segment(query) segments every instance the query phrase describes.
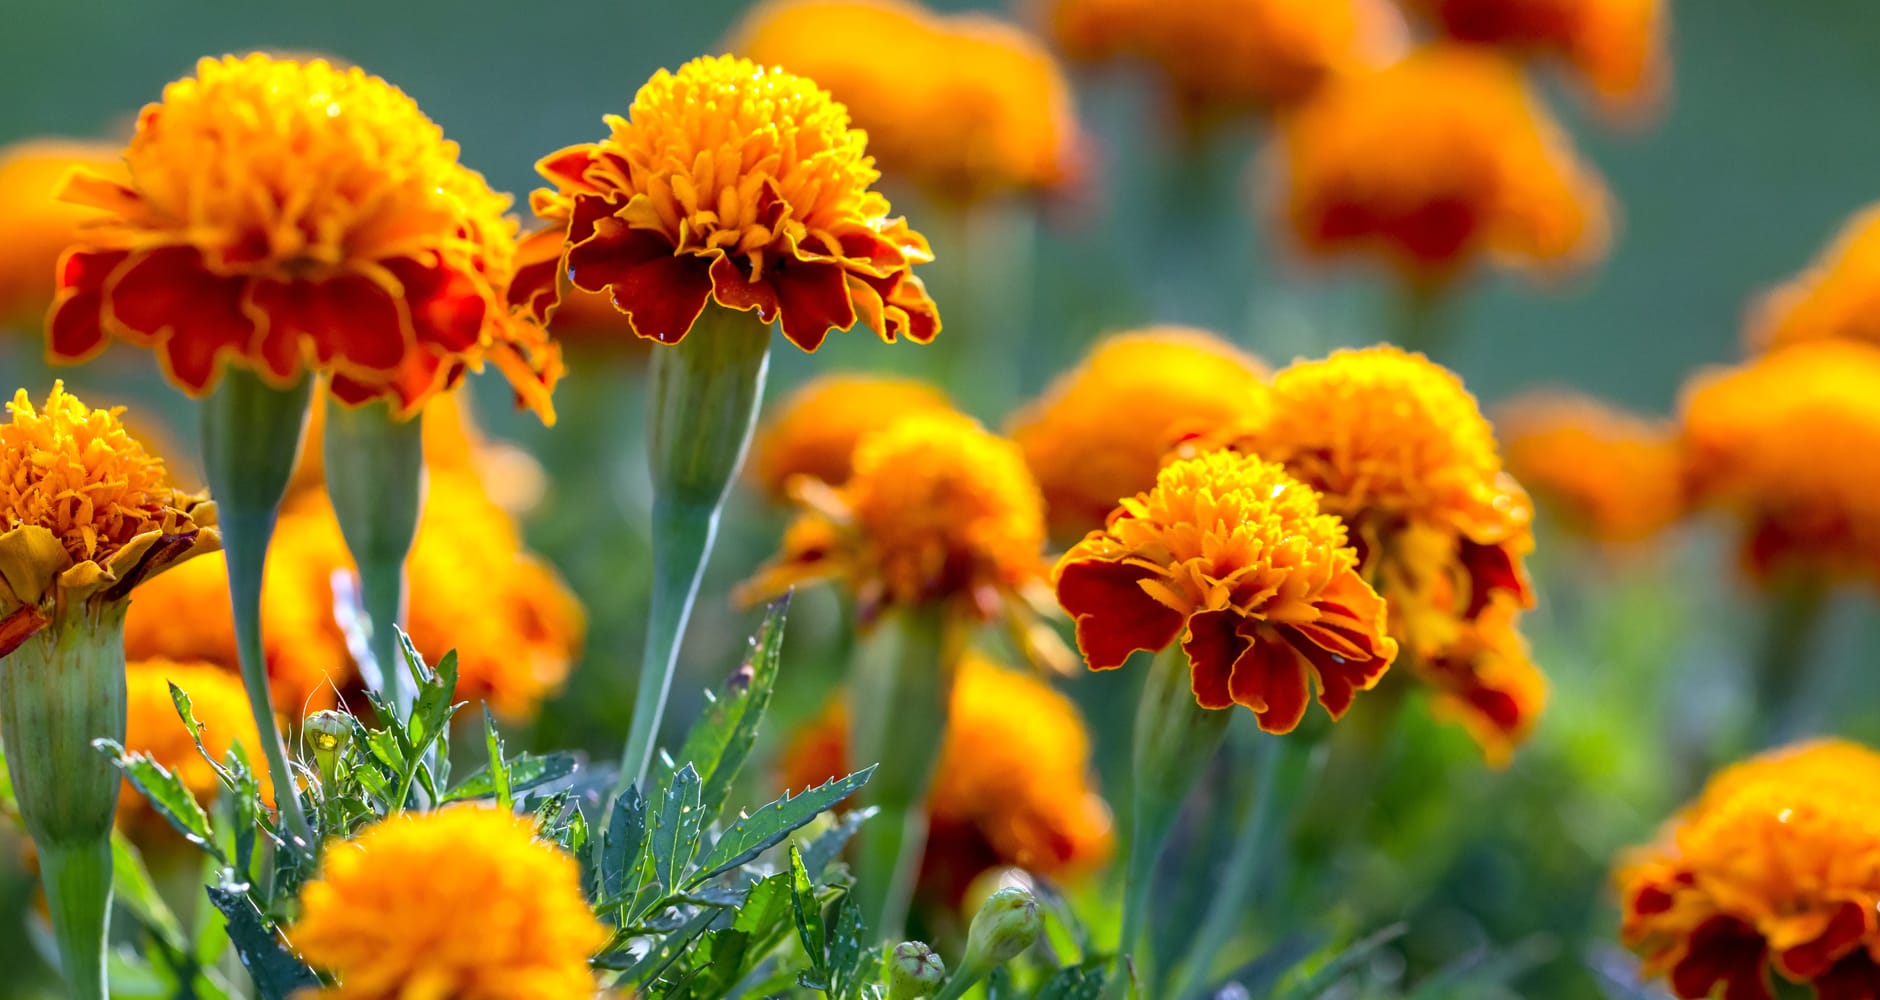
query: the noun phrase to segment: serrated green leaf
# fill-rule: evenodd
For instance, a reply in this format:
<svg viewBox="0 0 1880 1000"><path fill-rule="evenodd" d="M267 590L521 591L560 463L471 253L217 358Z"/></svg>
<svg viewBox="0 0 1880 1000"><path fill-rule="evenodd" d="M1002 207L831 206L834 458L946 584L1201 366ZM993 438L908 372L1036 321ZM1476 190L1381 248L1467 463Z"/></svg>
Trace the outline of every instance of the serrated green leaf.
<svg viewBox="0 0 1880 1000"><path fill-rule="evenodd" d="M735 927L710 931L701 943L697 954L701 975L697 982L700 994L709 997L727 996L742 976L752 942L750 933Z"/></svg>
<svg viewBox="0 0 1880 1000"><path fill-rule="evenodd" d="M158 813L162 816L189 841L196 844L225 864L229 861L214 839L207 816L193 795L178 778L146 755L126 752L122 746L109 739L93 740L93 748L112 755L117 766Z"/></svg>
<svg viewBox="0 0 1880 1000"><path fill-rule="evenodd" d="M791 873L779 872L754 883L748 891L744 903L738 908L733 927L759 939L770 930L781 927L791 912L793 887Z"/></svg>
<svg viewBox="0 0 1880 1000"><path fill-rule="evenodd" d="M637 786L631 786L614 802L611 820L603 829L600 868L599 898L605 902L628 899L638 892L638 881L642 870L641 858L644 853L647 816L646 804Z"/></svg>
<svg viewBox="0 0 1880 1000"><path fill-rule="evenodd" d="M876 768L872 766L792 797L788 793L731 824L700 861L700 869L687 883L688 887L697 885L714 876L748 862L821 814L841 802L867 783Z"/></svg>
<svg viewBox="0 0 1880 1000"><path fill-rule="evenodd" d="M510 791L513 795L565 778L577 770L577 758L573 753L558 752L540 756L523 753L506 761ZM488 766L477 770L445 794L444 803L474 800L495 797L494 777Z"/></svg>
<svg viewBox="0 0 1880 1000"><path fill-rule="evenodd" d="M851 894L846 894L837 904L838 910L833 933L829 941L829 973L834 991L832 995L841 1000L854 1000L859 994L861 960L866 949L867 928L860 901Z"/></svg>
<svg viewBox="0 0 1880 1000"><path fill-rule="evenodd" d="M211 903L223 914L231 942L244 967L254 980L259 1000L288 1000L299 990L319 987L318 976L294 956L277 930L262 915L246 894L211 885L206 890Z"/></svg>
<svg viewBox="0 0 1880 1000"><path fill-rule="evenodd" d="M788 595L771 604L756 636L751 640L749 653L688 732L677 759L691 763L702 777L701 805L710 821L717 821L737 775L756 743L757 732L768 706L776 681L789 600Z"/></svg>
<svg viewBox="0 0 1880 1000"><path fill-rule="evenodd" d="M193 701L183 689L173 682L167 682L173 705L178 716L191 736L197 751L208 763L226 786L234 787L235 778L227 772L221 761L208 751L202 742L200 721L193 715Z"/></svg>
<svg viewBox="0 0 1880 1000"><path fill-rule="evenodd" d="M802 946L811 966L809 982L800 977L798 982L807 988L827 990L829 984L827 954L827 939L821 903L816 894L803 862L800 850L792 843L790 850L790 870L793 914Z"/></svg>
<svg viewBox="0 0 1880 1000"><path fill-rule="evenodd" d="M493 794L499 808L504 812L512 811L514 806L508 766L504 758L503 742L497 731L493 717L486 703L483 708L486 748L489 760L488 768Z"/></svg>
<svg viewBox="0 0 1880 1000"><path fill-rule="evenodd" d="M641 957L625 964L624 983L641 986L654 982L668 968L683 955L686 949L723 914L720 910L705 908L695 913L677 928L664 935ZM604 968L620 968L621 964L613 964L625 954L618 952L616 956L602 955L594 962Z"/></svg>
<svg viewBox="0 0 1880 1000"><path fill-rule="evenodd" d="M678 889L698 846L701 816L700 799L701 781L696 770L688 763L674 774L659 810L654 813L650 836L650 854L655 878L668 887Z"/></svg>
<svg viewBox="0 0 1880 1000"><path fill-rule="evenodd" d="M879 813L878 807L871 806L843 814L833 826L817 835L804 850L805 864L813 879L820 880L828 867L841 853L863 825Z"/></svg>
<svg viewBox="0 0 1880 1000"><path fill-rule="evenodd" d="M1040 989L1034 1000L1097 1000L1104 988L1110 959L1094 959L1080 964L1059 969Z"/></svg>

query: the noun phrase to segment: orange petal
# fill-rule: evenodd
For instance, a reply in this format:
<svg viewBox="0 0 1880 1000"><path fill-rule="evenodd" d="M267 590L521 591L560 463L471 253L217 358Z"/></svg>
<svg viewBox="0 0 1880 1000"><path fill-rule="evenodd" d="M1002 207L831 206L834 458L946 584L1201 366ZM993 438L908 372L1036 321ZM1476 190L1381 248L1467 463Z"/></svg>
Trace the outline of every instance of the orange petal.
<svg viewBox="0 0 1880 1000"><path fill-rule="evenodd" d="M1056 586L1058 602L1075 619L1077 643L1090 669L1101 670L1119 668L1136 650L1157 651L1169 645L1183 628L1184 616L1147 596L1137 582L1153 574L1143 568L1098 560L1068 562L1060 568Z"/></svg>

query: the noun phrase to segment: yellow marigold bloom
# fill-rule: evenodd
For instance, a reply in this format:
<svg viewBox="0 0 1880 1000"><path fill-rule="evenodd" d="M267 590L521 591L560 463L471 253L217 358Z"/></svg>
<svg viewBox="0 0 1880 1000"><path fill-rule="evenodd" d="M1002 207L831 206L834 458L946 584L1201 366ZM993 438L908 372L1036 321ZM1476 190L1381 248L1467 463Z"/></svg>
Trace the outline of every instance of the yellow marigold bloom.
<svg viewBox="0 0 1880 1000"><path fill-rule="evenodd" d="M1686 388L1682 403L1681 443L1686 457L1687 482L1694 505L1733 512L1745 522L1743 552L1747 568L1758 579L1791 569L1880 582L1880 467L1871 458L1880 454L1880 348L1856 341L1828 340L1786 348L1737 367L1700 373Z"/></svg>
<svg viewBox="0 0 1880 1000"><path fill-rule="evenodd" d="M1206 331L1175 327L1156 327L1112 336L1097 345L1079 367L1060 376L1044 394L1016 414L1009 426L1043 492L1053 536L1072 540L1101 525L1122 498L1150 488L1166 454L1179 441L1196 432L1261 420L1266 406L1266 370L1260 362Z"/></svg>
<svg viewBox="0 0 1880 1000"><path fill-rule="evenodd" d="M976 876L994 867L1017 866L1047 878L1061 879L1091 872L1108 859L1114 844L1110 811L1091 783L1090 737L1073 703L1037 677L1005 668L975 653L962 659L952 690L948 725L928 802L931 825L919 876L919 892L946 905L957 905ZM794 735L780 765L786 785L795 790L849 774L847 706L840 700Z"/></svg>
<svg viewBox="0 0 1880 1000"><path fill-rule="evenodd" d="M488 361L502 371L528 406L550 419L549 392L560 371L559 355L538 325L512 317L505 300L515 264L516 222L505 215L511 201L458 161L458 149L409 97L380 78L315 59L304 62L258 54L200 60L195 76L174 82L142 114L126 155L129 183L81 173L66 186L64 198L105 214L62 261L48 335L53 356L75 362L93 357L113 336L155 349L166 375L192 395L209 391L223 363L238 364L283 387L310 370L329 374L333 394L351 404L384 397L403 415Z"/></svg>
<svg viewBox="0 0 1880 1000"><path fill-rule="evenodd" d="M1604 402L1562 389L1526 394L1501 409L1496 420L1509 471L1571 530L1600 542L1635 543L1654 537L1682 517L1685 510L1681 457L1674 428L1666 421L1649 420L1614 408Z"/></svg>
<svg viewBox="0 0 1880 1000"><path fill-rule="evenodd" d="M369 828L351 842L328 845L318 877L301 889L301 917L286 933L295 948L308 962L333 974L339 982L313 995L328 1000L563 1000L594 995L598 988L586 962L610 937L582 896L577 863L553 845L535 840L528 819L489 808L461 805L430 813L396 815Z"/></svg>
<svg viewBox="0 0 1880 1000"><path fill-rule="evenodd" d="M96 210L62 201L57 197L66 176L77 167L123 180L124 171L118 146L112 144L41 138L0 147L0 232L8 235L0 244L0 328L11 324L38 334L44 311L53 298L58 258L69 247L80 240L80 224L99 215Z"/></svg>
<svg viewBox="0 0 1880 1000"><path fill-rule="evenodd" d="M1875 291L1880 278L1880 204L1858 212L1847 224L1830 247L1805 272L1763 297L1751 314L1748 338L1754 348L1772 349L1815 340L1834 339L1857 340L1880 346L1880 292Z"/></svg>
<svg viewBox="0 0 1880 1000"><path fill-rule="evenodd" d="M1603 252L1608 228L1606 196L1597 177L1576 159L1566 135L1528 91L1515 65L1490 52L1457 46L1423 49L1380 71L1337 79L1280 127L1276 205L1298 246L1312 256L1373 253L1419 284L1441 284L1481 257L1505 267L1554 267L1585 261Z"/></svg>
<svg viewBox="0 0 1880 1000"><path fill-rule="evenodd" d="M856 126L867 132L869 148L890 175L905 176L948 198L970 201L1007 192L1053 188L1077 178L1079 140L1072 91L1052 56L1029 34L977 13L942 17L904 0L770 0L748 14L730 47L760 64L778 66L816 81L847 107Z"/></svg>
<svg viewBox="0 0 1880 1000"><path fill-rule="evenodd" d="M1091 669L1115 669L1135 650L1160 650L1181 637L1198 705L1213 710L1240 704L1254 711L1262 730L1289 733L1302 720L1315 685L1319 701L1334 719L1342 717L1358 691L1373 688L1397 654L1397 643L1386 635L1386 604L1357 573L1358 559L1338 518L1321 511L1319 495L1276 465L1230 451L1211 451L1162 468L1152 489L1122 501L1104 529L1092 532L1063 556L1054 573L1058 600L1075 619L1077 643Z"/></svg>
<svg viewBox="0 0 1880 1000"><path fill-rule="evenodd" d="M803 350L815 350L831 329L848 330L861 320L889 341L900 335L927 343L939 330L938 313L911 266L933 259L925 239L889 215L889 201L870 187L879 178L861 131L851 128L846 110L813 83L794 74L726 56L695 59L674 72L660 71L638 92L626 117L608 116L611 135L600 142L569 147L542 159L536 169L555 186L535 191L531 206L550 226L530 240L512 298L545 319L554 306L557 277L565 270L580 290L610 293L638 336L667 343L680 341L710 302L780 322L784 335Z"/></svg>
<svg viewBox="0 0 1880 1000"><path fill-rule="evenodd" d="M43 409L36 409L22 388L8 405L11 421L0 425L0 657L69 609L84 605L122 602L137 586L182 561L219 547L214 504L202 498L179 493L169 484L161 460L148 454L123 428L120 410L92 410L55 383Z"/></svg>
<svg viewBox="0 0 1880 1000"><path fill-rule="evenodd" d="M1402 51L1405 36L1400 15L1386 0L1150 0L1042 0L1052 37L1074 60L1103 61L1121 57L1148 63L1164 78L1180 109L1192 117L1243 111L1271 111L1296 105L1333 77L1374 69L1390 62Z"/></svg>
<svg viewBox="0 0 1880 1000"><path fill-rule="evenodd" d="M809 381L792 393L765 421L753 445L748 475L773 501L787 498L789 481L801 474L831 485L841 485L849 479L856 445L865 435L909 414L952 412L952 405L944 392L930 383L912 378L856 373L832 373Z"/></svg>
<svg viewBox="0 0 1880 1000"><path fill-rule="evenodd" d="M1606 103L1617 106L1635 105L1655 97L1666 77L1665 37L1668 20L1668 0L1411 0L1410 7L1419 9L1448 37L1464 43L1493 46L1522 55L1546 55L1562 58L1574 68Z"/></svg>
<svg viewBox="0 0 1880 1000"><path fill-rule="evenodd" d="M1880 754L1845 741L1822 741L1778 750L1732 766L1714 777L1699 798L1669 823L1655 844L1630 853L1616 874L1623 905L1622 937L1643 959L1646 974L1664 977L1675 995L1692 1000L1720 995L1735 1000L1772 1000L1772 978L1806 987L1821 1000L1854 1000L1880 993Z"/></svg>
<svg viewBox="0 0 1880 1000"><path fill-rule="evenodd" d="M177 778L205 808L221 791L214 768L205 760L177 712L169 687L173 683L190 697L192 714L200 722L203 747L220 762L239 744L250 762L258 765L262 751L258 733L239 675L217 664L154 659L129 661L126 678L128 712L125 749L147 755ZM126 779L118 801L118 825L142 845L172 838L172 828ZM259 774L265 796L273 794L267 774Z"/></svg>

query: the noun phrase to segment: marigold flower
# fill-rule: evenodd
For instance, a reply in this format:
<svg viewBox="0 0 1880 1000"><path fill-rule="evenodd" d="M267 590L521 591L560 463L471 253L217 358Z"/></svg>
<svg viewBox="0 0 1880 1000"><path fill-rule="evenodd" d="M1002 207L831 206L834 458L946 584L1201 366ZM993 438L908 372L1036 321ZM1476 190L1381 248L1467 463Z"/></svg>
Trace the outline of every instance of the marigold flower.
<svg viewBox="0 0 1880 1000"><path fill-rule="evenodd" d="M930 383L911 378L855 373L832 373L809 381L792 393L765 421L756 438L748 467L751 479L774 501L787 498L789 481L801 474L834 486L849 480L856 446L865 435L909 414L953 412L946 393Z"/></svg>
<svg viewBox="0 0 1880 1000"><path fill-rule="evenodd" d="M1744 561L1752 576L1764 580L1789 569L1880 582L1880 469L1868 457L1880 453L1880 349L1862 342L1829 340L1795 345L1737 367L1700 373L1685 389L1681 410L1681 442L1686 458L1687 483L1694 506L1730 511L1744 521Z"/></svg>
<svg viewBox="0 0 1880 1000"><path fill-rule="evenodd" d="M177 712L169 686L173 683L190 697L192 714L200 722L203 747L219 761L226 760L231 750L239 744L250 761L260 760L261 743L240 677L218 664L151 659L130 661L126 666L127 710L126 750L147 755L177 779L204 806L216 799L221 786L214 768L206 761ZM117 824L142 845L173 838L171 827L126 779L118 796ZM264 771L258 775L265 795L272 796L271 782Z"/></svg>
<svg viewBox="0 0 1880 1000"><path fill-rule="evenodd" d="M334 843L325 851L319 876L301 890L301 917L286 933L298 952L312 964L333 973L339 982L315 994L328 1000L413 1000L420 997L448 997L466 1000L564 1000L597 992L587 961L610 937L582 896L577 863L553 845L535 840L528 819L485 807L460 805L425 814L400 813L369 828L350 843Z"/></svg>
<svg viewBox="0 0 1880 1000"><path fill-rule="evenodd" d="M1431 712L1438 718L1456 723L1477 743L1490 766L1505 767L1514 752L1527 738L1547 701L1547 678L1532 661L1528 646L1517 625L1521 607L1511 598L1500 594L1462 630L1458 638L1420 661L1419 670L1435 694Z"/></svg>
<svg viewBox="0 0 1880 1000"><path fill-rule="evenodd" d="M99 215L95 210L61 201L57 196L66 176L77 167L122 180L125 175L118 146L112 144L55 139L37 139L0 147L0 231L8 235L0 247L0 326L14 324L38 334L44 311L53 298L57 260L67 247L79 241L81 223Z"/></svg>
<svg viewBox="0 0 1880 1000"><path fill-rule="evenodd" d="M889 213L889 201L870 187L880 177L845 109L814 83L790 73L726 56L692 60L674 73L661 70L638 92L626 118L608 116L612 134L601 142L568 147L541 160L536 169L556 186L535 191L531 206L550 225L525 247L527 262L510 296L543 319L554 306L556 277L565 270L582 291L608 291L639 336L670 344L684 337L708 303L758 314L766 323L780 318L783 335L806 351L818 347L831 328L846 330L863 321L885 338L929 342L939 329L938 311L910 267L933 258L924 238Z"/></svg>
<svg viewBox="0 0 1880 1000"><path fill-rule="evenodd" d="M1572 531L1602 542L1633 543L1652 538L1683 516L1685 509L1681 457L1674 428L1666 421L1649 420L1614 408L1604 402L1561 389L1526 394L1501 409L1497 421L1508 470Z"/></svg>
<svg viewBox="0 0 1880 1000"><path fill-rule="evenodd" d="M927 801L931 825L919 878L920 892L951 906L959 904L973 879L989 869L1013 865L1052 879L1072 878L1101 866L1114 847L1110 811L1091 783L1089 734L1073 703L1037 677L1007 669L974 652L961 660L953 685L947 731ZM849 773L847 704L839 700L794 735L780 762L784 781L789 788L809 787Z"/></svg>
<svg viewBox="0 0 1880 1000"><path fill-rule="evenodd" d="M1042 396L1015 414L1009 426L1045 496L1049 521L1055 537L1072 539L1101 526L1122 497L1132 496L1152 486L1164 457L1177 442L1200 431L1261 420L1267 403L1264 365L1206 331L1175 327L1155 327L1113 336L1098 344L1079 367L1060 376ZM1118 406L1127 407L1128 419L1119 419Z"/></svg>
<svg viewBox="0 0 1880 1000"><path fill-rule="evenodd" d="M1763 297L1751 313L1747 339L1755 349L1773 349L1823 339L1857 340L1880 346L1880 294L1875 291L1880 278L1880 204L1863 209L1850 220L1832 244L1805 272Z"/></svg>
<svg viewBox="0 0 1880 1000"><path fill-rule="evenodd" d="M1152 489L1122 501L1104 529L1092 532L1063 556L1054 573L1058 600L1075 619L1077 642L1090 669L1115 669L1135 650L1160 650L1180 636L1190 664L1196 703L1210 710L1246 705L1268 732L1289 733L1303 717L1316 682L1318 700L1334 719L1342 717L1358 691L1373 688L1397 654L1397 644L1387 636L1385 603L1357 573L1358 555L1348 544L1345 524L1321 510L1319 495L1275 465L1246 455L1216 450L1162 468Z"/></svg>
<svg viewBox="0 0 1880 1000"><path fill-rule="evenodd" d="M1079 139L1072 91L1052 56L1031 36L1002 22L977 14L938 16L916 4L894 0L770 0L748 14L730 47L762 65L777 65L816 81L847 107L857 127L866 131L870 150L890 175L903 175L947 197L970 201L1005 192L1053 188L1076 177Z"/></svg>
<svg viewBox="0 0 1880 1000"><path fill-rule="evenodd" d="M1851 742L1823 741L1778 750L1732 766L1715 776L1698 799L1667 824L1657 843L1630 853L1616 874L1623 908L1622 937L1644 959L1644 973L1665 978L1675 995L1694 1000L1721 994L1735 1000L1771 1000L1771 972L1785 982L1803 985L1822 1000L1874 996L1880 989L1880 852L1876 852L1880 794L1880 755Z"/></svg>
<svg viewBox="0 0 1880 1000"><path fill-rule="evenodd" d="M1263 112L1291 107L1335 76L1378 68L1397 57L1404 45L1403 23L1394 6L1382 0L1186 0L1180 4L1155 0L1045 0L1049 29L1060 46L1074 59L1092 61L1126 58L1146 62L1164 77L1179 107L1190 116L1245 111Z"/></svg>
<svg viewBox="0 0 1880 1000"><path fill-rule="evenodd" d="M144 108L126 155L129 183L81 173L67 184L65 199L106 214L62 261L48 335L53 356L73 363L91 358L113 337L154 348L166 375L192 395L209 392L224 362L250 368L275 385L288 386L309 370L329 373L332 392L350 405L384 397L403 416L487 361L502 371L528 406L550 420L549 390L560 373L560 357L539 326L511 316L505 301L515 262L516 222L504 215L511 203L458 161L458 150L403 92L357 68L341 70L320 59L303 62L257 54L199 61L196 74L166 86L162 101Z"/></svg>
<svg viewBox="0 0 1880 1000"><path fill-rule="evenodd" d="M1519 54L1553 55L1565 59L1608 104L1635 104L1655 96L1665 78L1665 31L1668 19L1666 0L1412 0L1409 6L1421 9L1445 36L1464 43L1494 46Z"/></svg>
<svg viewBox="0 0 1880 1000"><path fill-rule="evenodd" d="M1576 159L1566 135L1530 95L1515 66L1493 53L1454 45L1421 50L1380 71L1338 79L1282 124L1276 155L1281 179L1275 190L1277 206L1299 247L1317 258L1359 252L1377 254L1418 284L1441 284L1482 256L1503 267L1543 268L1583 262L1603 252L1608 228L1606 196L1597 177Z"/></svg>

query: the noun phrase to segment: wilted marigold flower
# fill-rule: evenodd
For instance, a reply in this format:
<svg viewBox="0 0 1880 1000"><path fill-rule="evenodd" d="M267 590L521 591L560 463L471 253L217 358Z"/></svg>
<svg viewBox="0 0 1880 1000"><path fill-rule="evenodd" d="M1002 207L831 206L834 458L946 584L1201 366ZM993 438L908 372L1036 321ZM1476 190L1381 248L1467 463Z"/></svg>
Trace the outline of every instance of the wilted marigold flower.
<svg viewBox="0 0 1880 1000"><path fill-rule="evenodd" d="M1880 205L1867 207L1851 219L1833 243L1807 271L1763 297L1752 312L1747 338L1757 349L1773 349L1811 341L1829 339L1857 340L1880 346L1880 256Z"/></svg>
<svg viewBox="0 0 1880 1000"><path fill-rule="evenodd" d="M77 167L122 180L124 173L119 147L114 144L41 138L0 147L0 232L8 235L0 245L0 327L15 325L38 335L45 310L53 298L58 258L70 246L80 240L80 224L101 214L95 210L63 201L57 197L67 175Z"/></svg>
<svg viewBox="0 0 1880 1000"><path fill-rule="evenodd" d="M201 726L202 748L222 762L238 744L251 763L261 760L262 746L240 676L217 664L152 659L128 661L126 672L127 706L126 750L147 755L175 777L205 807L217 797L221 788L219 779L179 716L170 688L173 683L189 696L192 714ZM118 800L117 825L147 850L154 842L176 840L172 828L126 779ZM257 775L264 795L272 795L270 778L262 767Z"/></svg>
<svg viewBox="0 0 1880 1000"><path fill-rule="evenodd" d="M927 803L931 825L920 872L919 891L947 905L958 905L974 878L989 869L1012 865L1057 881L1089 872L1103 864L1114 846L1110 810L1091 784L1090 737L1071 701L1036 676L1007 669L974 652L961 659L952 689L947 729ZM793 737L780 762L785 785L794 790L849 774L848 706L839 700Z"/></svg>
<svg viewBox="0 0 1880 1000"><path fill-rule="evenodd" d="M402 813L375 824L350 842L328 845L318 877L301 890L299 919L286 934L303 958L334 975L338 983L313 995L330 1000L413 1000L425 996L474 1000L561 1000L594 995L597 987L587 961L610 937L583 897L577 863L553 845L535 840L528 819L491 808L459 805L424 814Z"/></svg>
<svg viewBox="0 0 1880 1000"><path fill-rule="evenodd" d="M1518 54L1550 55L1562 58L1585 79L1603 101L1613 106L1634 105L1654 98L1665 80L1665 36L1668 19L1668 0L1411 0L1410 7L1421 9L1446 36L1460 42L1497 47Z"/></svg>
<svg viewBox="0 0 1880 1000"><path fill-rule="evenodd" d="M1274 464L1230 451L1212 451L1165 466L1150 491L1123 500L1104 529L1092 532L1063 556L1054 573L1058 600L1076 620L1077 643L1091 669L1115 669L1135 650L1161 650L1180 636L1199 706L1222 710L1238 703L1254 711L1262 730L1289 733L1302 720L1315 685L1319 701L1334 719L1342 717L1358 691L1372 688L1396 657L1397 645L1386 633L1386 604L1357 573L1358 559L1338 518L1321 511L1319 495Z"/></svg>
<svg viewBox="0 0 1880 1000"><path fill-rule="evenodd" d="M557 278L565 269L579 290L610 293L639 336L669 344L679 342L709 303L780 321L784 336L806 351L818 347L831 328L846 330L862 320L888 341L902 335L926 343L940 330L937 309L910 268L933 258L924 238L889 214L888 200L870 188L880 175L865 150L866 136L851 127L846 110L810 80L727 56L692 60L674 73L661 70L637 94L626 118L608 116L612 134L601 142L569 147L541 160L536 169L556 186L535 191L531 206L551 226L528 241L527 264L511 295L544 320L554 305Z"/></svg>
<svg viewBox="0 0 1880 1000"><path fill-rule="evenodd" d="M62 262L48 336L53 356L73 363L91 358L113 337L154 348L168 377L193 395L209 392L223 363L238 364L283 387L310 371L328 373L333 394L349 404L384 398L403 416L487 361L504 373L524 402L548 419L550 389L560 372L559 355L537 324L512 317L505 301L515 262L516 223L505 215L510 202L458 161L458 150L403 92L357 68L341 70L319 59L303 62L257 54L199 61L196 75L168 85L160 102L145 107L125 156L129 183L81 173L65 189L65 199L104 213Z"/></svg>
<svg viewBox="0 0 1880 1000"><path fill-rule="evenodd" d="M1646 975L1664 977L1675 995L1692 1000L1720 995L1736 1000L1772 1000L1772 979L1807 987L1822 1000L1853 1000L1880 994L1880 754L1845 741L1821 741L1775 751L1732 766L1715 775L1700 797L1670 822L1655 845L1632 851L1617 874L1623 912L1622 937L1643 958Z"/></svg>
<svg viewBox="0 0 1880 1000"><path fill-rule="evenodd" d="M1280 177L1275 192L1277 207L1299 248L1318 258L1351 253L1375 253L1419 285L1441 284L1481 257L1508 268L1556 268L1586 260L1603 252L1608 228L1606 197L1598 178L1576 159L1566 135L1531 96L1515 66L1493 53L1456 46L1423 49L1380 71L1340 78L1282 123L1276 156Z"/></svg>
<svg viewBox="0 0 1880 1000"><path fill-rule="evenodd" d="M1674 428L1666 421L1654 421L1618 410L1602 401L1566 390L1547 390L1522 396L1500 409L1496 420L1508 470L1569 529L1597 541L1625 544L1651 539L1682 517L1685 510L1681 457Z"/></svg>
<svg viewBox="0 0 1880 1000"><path fill-rule="evenodd" d="M1264 365L1206 331L1175 327L1155 327L1110 337L1097 345L1079 367L1060 376L1044 394L1013 416L1010 428L1043 492L1053 535L1069 540L1101 525L1120 500L1150 488L1168 450L1188 435L1222 426L1262 420L1267 403Z"/></svg>
<svg viewBox="0 0 1880 1000"><path fill-rule="evenodd" d="M913 378L855 373L833 373L813 379L794 391L764 422L754 442L749 467L750 478L774 501L786 498L789 481L801 474L838 487L849 479L856 445L865 435L910 414L952 412L952 405L944 392L932 383Z"/></svg>

